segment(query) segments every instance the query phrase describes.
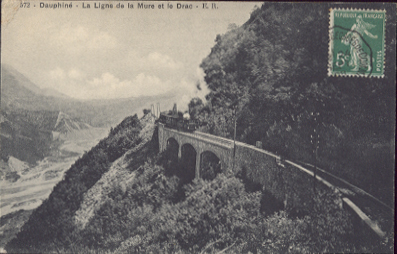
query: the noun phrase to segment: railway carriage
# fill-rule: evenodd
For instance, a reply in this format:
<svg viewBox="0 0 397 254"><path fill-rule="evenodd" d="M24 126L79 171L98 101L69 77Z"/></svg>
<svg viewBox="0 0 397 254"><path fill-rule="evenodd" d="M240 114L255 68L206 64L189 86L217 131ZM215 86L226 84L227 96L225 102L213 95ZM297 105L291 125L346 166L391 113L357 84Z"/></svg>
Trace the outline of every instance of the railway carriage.
<svg viewBox="0 0 397 254"><path fill-rule="evenodd" d="M175 103L173 109L167 112L161 112L159 118L159 122L163 123L165 126L171 128L176 129L179 131L183 131L192 132L199 128L201 126L207 124L204 122L199 121L201 120L195 119L191 119L190 113L187 113L183 114L177 110L177 106Z"/></svg>
<svg viewBox="0 0 397 254"><path fill-rule="evenodd" d="M185 119L181 116L177 114L171 114L161 113L160 116L159 121L165 125L167 127L183 131L193 132L194 131L200 126L200 124L199 120L193 119Z"/></svg>

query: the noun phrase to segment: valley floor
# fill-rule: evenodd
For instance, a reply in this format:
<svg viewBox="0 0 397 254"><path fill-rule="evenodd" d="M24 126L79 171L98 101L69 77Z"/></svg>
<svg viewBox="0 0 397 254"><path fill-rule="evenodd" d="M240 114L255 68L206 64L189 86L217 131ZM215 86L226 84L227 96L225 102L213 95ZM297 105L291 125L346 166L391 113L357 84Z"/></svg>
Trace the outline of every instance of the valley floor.
<svg viewBox="0 0 397 254"><path fill-rule="evenodd" d="M64 174L83 153L90 150L98 141L106 136L109 130L106 128L90 128L92 129L76 131L62 136L62 142L58 149L49 156L38 162L34 167L22 168L16 173L20 176L14 183L4 179L0 180L0 218L8 215L16 217L13 221L12 217L0 226L0 234L2 238L10 236L2 235L7 233L5 229L11 226L21 227L24 224L19 221L18 211L23 210L28 211L36 208L49 196L52 191L54 186L62 179ZM13 163L15 164L16 159L12 159ZM7 225L10 223L14 225Z"/></svg>

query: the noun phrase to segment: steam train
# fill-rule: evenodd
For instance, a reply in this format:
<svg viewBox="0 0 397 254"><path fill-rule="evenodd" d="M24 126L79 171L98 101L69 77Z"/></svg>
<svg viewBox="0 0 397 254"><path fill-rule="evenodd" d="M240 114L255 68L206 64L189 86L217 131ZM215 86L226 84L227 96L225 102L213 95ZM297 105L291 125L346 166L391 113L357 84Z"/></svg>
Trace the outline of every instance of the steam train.
<svg viewBox="0 0 397 254"><path fill-rule="evenodd" d="M172 111L166 112L161 112L159 117L159 121L167 127L183 131L192 132L199 128L202 124L198 119L191 119L189 113L182 114L182 113L177 111L177 108L175 103Z"/></svg>

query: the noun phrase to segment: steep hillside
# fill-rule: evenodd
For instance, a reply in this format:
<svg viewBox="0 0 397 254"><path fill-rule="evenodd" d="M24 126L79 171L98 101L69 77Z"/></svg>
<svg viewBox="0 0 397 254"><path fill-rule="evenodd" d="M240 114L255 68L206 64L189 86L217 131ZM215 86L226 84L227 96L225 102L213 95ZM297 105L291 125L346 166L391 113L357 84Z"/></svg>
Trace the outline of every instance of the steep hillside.
<svg viewBox="0 0 397 254"><path fill-rule="evenodd" d="M48 199L38 208L34 211L29 220L24 226L18 236L10 245L22 250L26 247L25 251L31 252L35 250L48 250L55 247L53 241L57 241L63 238L68 239L70 231L73 227L72 216L79 208L85 192L93 186L110 167L112 163L122 156L127 150L142 142L142 138L138 137L143 127L136 115L133 117L128 117L121 123L125 128L116 128L110 132L109 137L103 140L73 164L71 168L65 173L64 179L55 186L53 191Z"/></svg>
<svg viewBox="0 0 397 254"><path fill-rule="evenodd" d="M265 3L262 7L254 10L250 18L243 26L232 29L223 35L218 35L215 44L210 53L201 63L210 92L207 97L209 103L196 105L195 116L209 122L205 131L233 139L234 131L234 121L237 116L237 139L253 145L260 140L266 149L294 160L315 163L371 193L393 207L394 132L395 128L395 69L387 68L383 79L334 77L327 77L329 26L328 14L330 8L339 6L331 4L295 4L287 3L279 4ZM386 46L386 65L394 66L395 40ZM395 22L391 21L386 24L386 36L395 38ZM394 7L386 12L388 20L395 20ZM385 9L384 5L371 5L371 8ZM362 4L355 7L366 9L368 5ZM313 152L318 143L317 156Z"/></svg>
<svg viewBox="0 0 397 254"><path fill-rule="evenodd" d="M50 194L57 183L63 179L64 174L79 157L83 155L85 151L89 150L98 143L98 141L109 134L109 129L99 128L87 128L89 129L76 130L63 134L59 134L51 144L50 152L45 158L38 161L33 164L28 164L9 155L8 159L0 161L0 190L1 196L0 215L3 223L3 217L8 218L4 222L4 226L0 231L3 230L2 237L3 241L0 242L0 250L6 243L5 239L9 240L14 237L28 218L18 215L19 210L24 210L29 214L43 202Z"/></svg>
<svg viewBox="0 0 397 254"><path fill-rule="evenodd" d="M9 242L17 233L22 226L28 219L32 212L31 210L25 211L27 210L20 210L12 214L9 214L0 218L0 246L5 246L7 242ZM4 251L3 251L0 247L0 252L6 252Z"/></svg>
<svg viewBox="0 0 397 254"><path fill-rule="evenodd" d="M109 195L114 189L115 187L124 186L128 186L134 177L136 172L131 171L131 158L134 158L135 166L139 165L138 159L136 155L141 152L151 139L155 129L154 120L151 116L148 115L140 121L143 127L139 134L138 138L142 140L140 143L122 155L120 158L113 162L108 171L102 175L101 179L90 189L85 193L82 202L73 219L78 228L84 228L89 221L107 200ZM122 123L113 131L118 132L118 128L124 129L129 127ZM141 158L142 160L147 158Z"/></svg>

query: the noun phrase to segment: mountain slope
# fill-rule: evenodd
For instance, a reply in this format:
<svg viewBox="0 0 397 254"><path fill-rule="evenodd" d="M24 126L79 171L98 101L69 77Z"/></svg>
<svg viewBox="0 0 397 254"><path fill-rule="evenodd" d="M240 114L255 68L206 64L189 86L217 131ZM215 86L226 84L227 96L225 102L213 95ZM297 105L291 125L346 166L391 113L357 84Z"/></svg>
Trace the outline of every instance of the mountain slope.
<svg viewBox="0 0 397 254"><path fill-rule="evenodd" d="M73 214L79 209L84 193L94 185L110 167L112 163L125 153L129 149L142 142L139 134L143 127L136 115L133 117L127 117L121 124L126 128L115 128L109 135L109 137L102 140L93 148L74 163L70 169L65 174L64 179L55 186L53 191L48 199L38 208L34 211L29 220L23 227L21 232L17 236L10 244L13 248L17 248L20 252L26 247L25 251L31 252L36 250L40 252L54 248L54 242L59 236L63 235L64 239L68 239L68 235L74 224L72 220Z"/></svg>
<svg viewBox="0 0 397 254"><path fill-rule="evenodd" d="M151 97L150 96L135 98L110 99L98 100L80 100L74 99L50 89L41 89L27 78L9 65L2 65L1 109L7 108L11 110L48 111L61 111L78 121L83 122L95 127L109 127L119 123L127 116L133 114L141 113L143 109L149 108L152 103L161 103L162 108L170 108L176 99L174 94L170 93Z"/></svg>
<svg viewBox="0 0 397 254"><path fill-rule="evenodd" d="M6 64L2 64L1 68L3 85L2 88L2 93L8 95L16 95L19 93L15 91L17 91L23 88L29 91L33 92L33 93L38 95L43 94L43 90L41 89L22 74L15 69L11 66Z"/></svg>
<svg viewBox="0 0 397 254"><path fill-rule="evenodd" d="M253 11L249 20L243 25L217 37L216 42L210 53L201 63L210 92L207 105L202 105L198 117L208 122L207 131L222 136L233 138L235 118L237 117L236 139L251 144L260 141L266 149L296 161L303 161L318 165L364 189L392 207L394 202L393 189L395 116L395 72L393 68L388 69L384 79L362 78L328 77L326 70L328 61L329 19L323 18L328 16L330 8L339 8L334 3L320 5L287 3L268 3ZM391 66L395 66L395 40L386 46L386 62ZM386 24L386 36L395 37L395 21ZM387 20L395 20L395 7L389 6ZM386 6L361 4L355 8L386 8Z"/></svg>
<svg viewBox="0 0 397 254"><path fill-rule="evenodd" d="M49 153L52 140L52 134L50 130L41 127L42 123L32 122L25 118L25 116L15 112L10 112L2 110L1 114L2 116L2 122L0 123L1 145L1 155L3 160L8 160L8 156L13 156L23 161L33 163L38 160L44 158L45 155ZM55 118L51 114L45 118L51 123Z"/></svg>
<svg viewBox="0 0 397 254"><path fill-rule="evenodd" d="M1 104L1 108L7 107L13 109L38 110L59 110L59 104L65 101L69 101L73 100L62 94L41 89L22 74L9 65L2 64L1 69L2 75L1 98L2 96Z"/></svg>
<svg viewBox="0 0 397 254"><path fill-rule="evenodd" d="M13 156L21 160L33 163L49 154L52 143L60 134L70 134L76 131L93 128L91 126L72 118L63 112L49 111L32 111L20 109L14 110L7 108L1 112L2 122L0 123L1 129L0 128L2 147L1 152L3 160L7 160L7 156Z"/></svg>
<svg viewBox="0 0 397 254"><path fill-rule="evenodd" d="M54 126L53 131L59 132L62 133L66 133L71 132L75 130L80 130L90 128L91 126L87 124L72 120L68 115L62 112L59 112L56 122Z"/></svg>
<svg viewBox="0 0 397 254"><path fill-rule="evenodd" d="M23 92L27 94L27 91L30 91L37 95L52 97L63 98L67 98L69 97L53 89L49 88L42 89L32 82L25 76L19 72L11 66L7 64L2 64L1 70L2 74L2 80L3 84L2 93L4 88L4 94L11 97L19 94L18 90L26 90Z"/></svg>
<svg viewBox="0 0 397 254"><path fill-rule="evenodd" d="M131 163L131 159L135 154L146 146L151 139L155 129L154 118L149 115L140 120L144 128L140 132L139 137L142 141L137 145L128 151L118 159L114 161L107 172L103 174L100 180L91 188L85 193L79 209L76 213L73 219L77 227L83 229L89 221L106 201L109 194L113 191L115 187L122 186L128 186L129 183L134 177L136 173L129 168L129 164Z"/></svg>
<svg viewBox="0 0 397 254"><path fill-rule="evenodd" d="M5 244L11 240L16 235L18 231L22 226L28 219L32 212L31 210L25 211L27 210L19 210L19 211L12 214L7 215L0 218L0 236L1 234L0 242L0 246L5 246ZM0 252L5 253L6 253L4 249L0 248Z"/></svg>

